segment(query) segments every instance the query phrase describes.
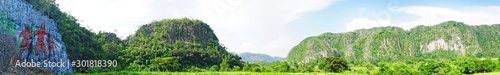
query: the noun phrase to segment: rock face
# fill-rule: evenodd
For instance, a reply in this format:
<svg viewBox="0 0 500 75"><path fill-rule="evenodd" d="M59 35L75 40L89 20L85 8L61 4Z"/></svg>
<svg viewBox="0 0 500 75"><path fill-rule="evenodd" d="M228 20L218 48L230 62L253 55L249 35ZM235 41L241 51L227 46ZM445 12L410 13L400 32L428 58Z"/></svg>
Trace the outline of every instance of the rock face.
<svg viewBox="0 0 500 75"><path fill-rule="evenodd" d="M218 40L218 39L213 32L213 30L205 23L199 20L191 20L187 18L184 18L180 19L174 19L168 20L166 19L158 21L154 21L150 24L142 25L131 38L138 38L154 36L164 38L168 38L164 40L168 41L165 43L174 44L176 40L181 41L195 42L198 43L205 44L211 40ZM162 36L157 36L160 35Z"/></svg>
<svg viewBox="0 0 500 75"><path fill-rule="evenodd" d="M20 43L22 39L18 39L17 34L18 36L24 28L24 25L29 25L31 29L27 30L35 31L41 28L41 24L45 24L45 30L51 35L45 35L45 40L44 42L48 52L49 47L48 47L50 39L47 37L50 36L53 38L56 48L55 46L54 50L55 51L54 56L51 56L46 59L52 62L64 62L69 63L70 61L66 53L66 48L60 34L57 31L57 24L52 20L33 9L32 8L33 6L22 2L21 0L1 0L0 3L0 9L2 13L1 15L5 16L14 23L15 31L18 33L15 35L16 43ZM36 54L28 54L29 52L26 48L22 54L23 60L27 60L29 61L34 60L31 62L43 62L44 57L44 52L43 52L40 47L39 54L39 59L34 56ZM58 74L67 73L73 73L73 71L71 65L65 65L65 67L44 67L45 69L53 71L53 72ZM35 53L35 42L37 37L36 37L29 40L31 42L32 48L33 53ZM17 55L16 59L19 59L19 55ZM30 58L25 58L29 56L27 55L31 55ZM35 32L31 32L32 35ZM44 65L43 63L41 64Z"/></svg>
<svg viewBox="0 0 500 75"><path fill-rule="evenodd" d="M500 24L490 25L470 26L460 22L448 21L432 26L425 26L421 25L411 29L412 30L404 30L398 27L379 27L368 29L362 29L345 33L325 33L321 35L309 37L305 39L291 50L287 57L287 61L292 62L307 62L311 60L318 59L328 56L344 57L350 62L362 62L377 63L381 61L389 61L401 59L418 58L444 59L463 56L476 57L496 57L500 53L498 44L500 44Z"/></svg>
<svg viewBox="0 0 500 75"><path fill-rule="evenodd" d="M50 75L55 73L51 71L44 68L38 67L15 67L15 60L18 59L19 51L17 51L15 37L11 35L4 34L0 34L0 74L11 75L17 74L24 75Z"/></svg>

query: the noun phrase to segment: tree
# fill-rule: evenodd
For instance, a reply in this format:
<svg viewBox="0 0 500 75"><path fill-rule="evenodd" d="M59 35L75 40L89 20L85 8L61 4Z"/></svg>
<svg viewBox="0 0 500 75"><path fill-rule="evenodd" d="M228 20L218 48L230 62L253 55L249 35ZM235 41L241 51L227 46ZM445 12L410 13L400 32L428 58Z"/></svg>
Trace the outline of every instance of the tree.
<svg viewBox="0 0 500 75"><path fill-rule="evenodd" d="M226 60L227 64L228 64L229 68L234 68L234 66L239 66L240 67L244 65L242 64L246 62L241 61L242 58L240 56L228 53L228 54L225 55L224 60Z"/></svg>
<svg viewBox="0 0 500 75"><path fill-rule="evenodd" d="M368 63L364 63L364 66L369 70L374 70L375 68L376 67L372 64Z"/></svg>
<svg viewBox="0 0 500 75"><path fill-rule="evenodd" d="M252 72L262 72L261 68L259 67L252 67Z"/></svg>
<svg viewBox="0 0 500 75"><path fill-rule="evenodd" d="M134 62L135 63L131 63L131 65L126 68L126 70L131 71L141 71L147 67L145 65L141 65Z"/></svg>
<svg viewBox="0 0 500 75"><path fill-rule="evenodd" d="M448 74L452 72L452 69L449 63L446 63L449 61L444 60L446 61L440 61L438 62L434 60L427 60L429 61L421 62L419 64L418 70L423 74L437 74L441 75Z"/></svg>
<svg viewBox="0 0 500 75"><path fill-rule="evenodd" d="M297 63L291 63L290 66L290 72L298 72L299 71L298 68L299 70L298 65Z"/></svg>
<svg viewBox="0 0 500 75"><path fill-rule="evenodd" d="M214 66L210 67L210 71L218 71L219 69L220 68L216 65L212 65Z"/></svg>
<svg viewBox="0 0 500 75"><path fill-rule="evenodd" d="M380 68L379 70L380 71L375 74L377 75L390 75L395 74L395 71L392 69L391 68L388 64L384 62L381 62L378 64Z"/></svg>
<svg viewBox="0 0 500 75"><path fill-rule="evenodd" d="M431 60L424 62L420 62L419 65L418 70L422 72L424 74L428 75L434 73L434 69L438 67L438 66L435 60Z"/></svg>
<svg viewBox="0 0 500 75"><path fill-rule="evenodd" d="M228 59L224 59L220 64L220 71L228 71L230 69L229 66L228 60L229 61ZM232 55L232 54L231 53L231 55ZM227 58L227 57L226 56L226 58Z"/></svg>
<svg viewBox="0 0 500 75"><path fill-rule="evenodd" d="M278 72L289 72L290 66L288 63L289 62L284 61L282 62L278 61L274 61L274 63L273 61L271 66L270 66L272 70L273 68L273 71ZM263 62L265 61L261 61L259 62Z"/></svg>
<svg viewBox="0 0 500 75"><path fill-rule="evenodd" d="M234 66L233 69L233 71L240 71L241 70L239 66Z"/></svg>
<svg viewBox="0 0 500 75"><path fill-rule="evenodd" d="M459 63L458 64L459 67L461 67L460 71L463 73L468 74L476 73L475 72L477 68L476 65L475 61L474 63L475 60L468 57L462 57L458 59Z"/></svg>
<svg viewBox="0 0 500 75"><path fill-rule="evenodd" d="M476 59L477 63L476 61L476 67L478 68L477 71L480 72L489 72L493 71L496 66L493 60L489 57L485 58L487 59L477 60Z"/></svg>
<svg viewBox="0 0 500 75"><path fill-rule="evenodd" d="M254 62L262 66L272 66L274 64L272 62L268 62L264 60L256 62Z"/></svg>
<svg viewBox="0 0 500 75"><path fill-rule="evenodd" d="M299 64L297 64L297 68L298 68L297 72L313 72L313 67L311 67L311 66L306 64L302 62L299 62Z"/></svg>
<svg viewBox="0 0 500 75"><path fill-rule="evenodd" d="M180 69L179 67L181 66L180 63L179 64L175 57L165 57L163 58L157 58L149 60L153 63L151 63L152 66L150 67L156 67L161 71L179 71Z"/></svg>
<svg viewBox="0 0 500 75"><path fill-rule="evenodd" d="M250 67L248 60L244 65L242 71L251 71L251 65Z"/></svg>
<svg viewBox="0 0 500 75"><path fill-rule="evenodd" d="M284 61L282 62L280 62L278 68L278 72L289 72L290 64L289 66L288 62Z"/></svg>
<svg viewBox="0 0 500 75"><path fill-rule="evenodd" d="M419 71L417 71L404 63L396 63L392 65L393 68L396 75L421 75L417 72Z"/></svg>
<svg viewBox="0 0 500 75"><path fill-rule="evenodd" d="M349 65L348 67L347 62L344 58L338 57L326 57L324 62L322 63L326 66L324 66L324 70L328 72L341 72L345 70L349 70Z"/></svg>

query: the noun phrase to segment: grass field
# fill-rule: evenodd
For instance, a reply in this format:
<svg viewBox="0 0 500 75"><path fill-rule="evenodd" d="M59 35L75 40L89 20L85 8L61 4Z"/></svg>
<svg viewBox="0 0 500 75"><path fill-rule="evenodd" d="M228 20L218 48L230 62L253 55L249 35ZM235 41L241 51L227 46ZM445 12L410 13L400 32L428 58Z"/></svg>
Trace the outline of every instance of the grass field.
<svg viewBox="0 0 500 75"><path fill-rule="evenodd" d="M170 72L148 71L141 71L137 72L133 71L127 71L113 72L95 73L74 73L77 75L120 75L366 75L373 74L376 72L377 72L378 67L374 67L376 68L373 70L368 70L366 67L362 66L354 66L352 67L353 71L345 71L341 73L325 72L318 72L300 73L282 72L245 72L241 71L233 72Z"/></svg>
<svg viewBox="0 0 500 75"><path fill-rule="evenodd" d="M488 73L477 73L473 75L500 75L500 72L492 72Z"/></svg>
<svg viewBox="0 0 500 75"><path fill-rule="evenodd" d="M125 72L121 71L123 72L112 72L98 73L94 73L90 75L346 75L342 73L325 73L321 72L303 73L288 73L270 72ZM88 75L85 73L74 73L77 75Z"/></svg>

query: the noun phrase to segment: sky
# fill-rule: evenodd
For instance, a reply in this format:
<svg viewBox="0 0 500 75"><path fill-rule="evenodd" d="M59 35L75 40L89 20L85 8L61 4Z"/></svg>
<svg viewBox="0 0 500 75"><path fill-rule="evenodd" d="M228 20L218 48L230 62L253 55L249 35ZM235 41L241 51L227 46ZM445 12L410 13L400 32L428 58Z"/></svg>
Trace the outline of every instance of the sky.
<svg viewBox="0 0 500 75"><path fill-rule="evenodd" d="M103 31L116 33L119 37L123 39L132 34L142 25L147 24L155 20L182 18L198 19L208 24L214 31L220 42L231 52L241 53L246 52L267 54L273 56L286 57L291 49L298 44L304 39L308 37L320 35L327 32L336 33L342 33L352 31L359 29L366 29L374 27L393 26L400 27L407 30L419 25L431 26L443 22L452 20L464 23L470 25L483 25L500 24L500 0L483 0L479 1L473 0L55 0L61 10L77 18L82 27L85 27L95 32Z"/></svg>

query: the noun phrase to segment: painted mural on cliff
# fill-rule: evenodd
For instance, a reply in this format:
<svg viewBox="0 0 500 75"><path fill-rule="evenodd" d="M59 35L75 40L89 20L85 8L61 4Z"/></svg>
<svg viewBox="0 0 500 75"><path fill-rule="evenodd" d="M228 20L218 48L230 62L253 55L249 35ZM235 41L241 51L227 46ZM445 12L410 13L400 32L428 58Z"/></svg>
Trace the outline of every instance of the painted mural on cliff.
<svg viewBox="0 0 500 75"><path fill-rule="evenodd" d="M61 34L57 32L57 24L53 20L48 18L48 17L43 15L39 12L33 9L33 6L25 3L20 0L0 0L0 9L1 15L6 17L13 22L15 26L13 26L15 30L16 42L18 55L15 57L20 56L16 60L32 62L38 62L45 66L47 62L65 62L68 64L70 61L66 53L66 48L63 41L62 42ZM47 66L43 67L48 70L52 71L57 74L68 73L73 73L72 65L66 65L63 67Z"/></svg>

